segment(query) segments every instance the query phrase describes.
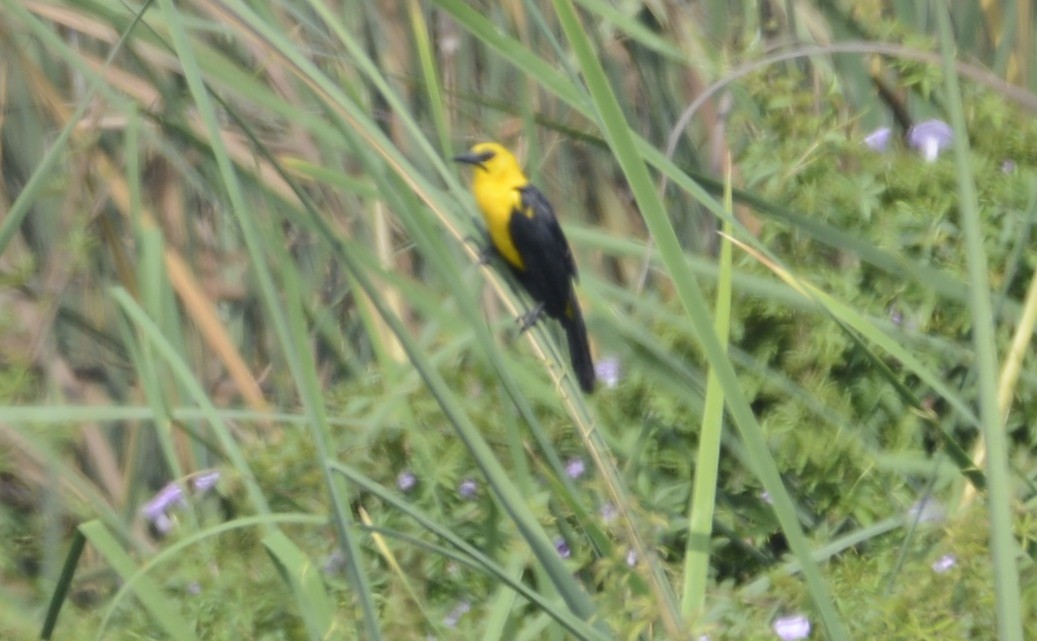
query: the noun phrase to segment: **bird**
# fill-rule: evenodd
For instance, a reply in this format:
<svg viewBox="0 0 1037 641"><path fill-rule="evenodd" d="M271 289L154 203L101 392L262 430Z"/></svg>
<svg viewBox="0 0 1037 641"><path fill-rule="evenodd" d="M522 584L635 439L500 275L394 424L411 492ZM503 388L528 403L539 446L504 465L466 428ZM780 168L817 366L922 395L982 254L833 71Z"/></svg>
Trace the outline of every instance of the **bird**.
<svg viewBox="0 0 1037 641"><path fill-rule="evenodd" d="M587 395L594 391L596 379L584 318L574 288L578 275L572 251L548 199L527 178L515 156L504 146L495 142L481 142L471 147L467 152L453 157L454 161L473 167L471 189L488 231L489 241L488 254L500 256L516 280L534 301L533 307L519 319L523 331L533 326L543 314L558 321L566 332L571 364L580 387Z"/></svg>

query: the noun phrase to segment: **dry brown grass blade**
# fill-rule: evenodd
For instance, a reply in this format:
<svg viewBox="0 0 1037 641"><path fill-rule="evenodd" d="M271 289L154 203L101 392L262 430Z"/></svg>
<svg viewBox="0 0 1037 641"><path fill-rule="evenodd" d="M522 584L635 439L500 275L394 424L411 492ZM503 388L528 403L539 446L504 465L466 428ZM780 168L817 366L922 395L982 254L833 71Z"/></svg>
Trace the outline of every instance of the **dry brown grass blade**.
<svg viewBox="0 0 1037 641"><path fill-rule="evenodd" d="M243 359L236 345L230 337L213 304L180 254L170 248L166 248L164 255L166 268L169 278L182 302L187 313L192 319L207 344L211 347L227 369L228 374L249 406L258 411L265 411L269 409L258 383Z"/></svg>

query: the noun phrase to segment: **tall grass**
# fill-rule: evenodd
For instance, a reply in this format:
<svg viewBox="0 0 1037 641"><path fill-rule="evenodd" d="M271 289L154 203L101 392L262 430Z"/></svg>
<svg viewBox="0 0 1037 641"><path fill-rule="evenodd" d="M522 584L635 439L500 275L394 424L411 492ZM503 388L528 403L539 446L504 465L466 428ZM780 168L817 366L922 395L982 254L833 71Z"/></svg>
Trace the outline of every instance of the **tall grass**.
<svg viewBox="0 0 1037 641"><path fill-rule="evenodd" d="M0 253L3 278L0 498L11 548L0 564L0 636L236 638L276 634L290 638L773 638L772 622L802 612L830 638L937 638L960 610L959 631L980 629L992 602L1001 640L1035 631L1034 541L1033 376L1024 365L1037 302L1026 296L1034 265L1028 243L1036 195L1031 3L1015 2L1010 16L978 3L607 3L599 0L485 3L404 0L380 3L102 2L0 3L3 190ZM509 144L554 203L574 249L596 358L620 371L592 397L578 392L550 322L519 334L513 324L527 302L495 266L479 264L483 235L464 182L448 157L487 137ZM859 142L873 126L899 122L942 116L956 132L955 152L928 167L906 148L879 157ZM928 569L936 551L956 553L960 568L985 568L963 578L965 601ZM161 536L140 508L170 480L183 486ZM221 473L217 490L190 489L200 470ZM890 320L898 304L925 321ZM991 169L1001 149L1014 170ZM930 613L902 622L896 614L914 608ZM932 504L946 515L932 526Z"/></svg>

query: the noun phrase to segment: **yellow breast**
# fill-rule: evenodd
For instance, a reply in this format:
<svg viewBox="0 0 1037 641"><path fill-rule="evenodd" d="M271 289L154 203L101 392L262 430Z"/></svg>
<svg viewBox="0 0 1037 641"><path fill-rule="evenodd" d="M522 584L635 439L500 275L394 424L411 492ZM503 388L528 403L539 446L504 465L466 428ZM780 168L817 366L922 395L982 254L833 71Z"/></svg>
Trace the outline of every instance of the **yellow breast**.
<svg viewBox="0 0 1037 641"><path fill-rule="evenodd" d="M519 185L509 184L505 181L499 180L483 171L477 171L473 183L473 193L488 229L492 243L500 255L513 266L525 270L525 264L511 237L509 226L512 215L522 215L521 195L518 189Z"/></svg>

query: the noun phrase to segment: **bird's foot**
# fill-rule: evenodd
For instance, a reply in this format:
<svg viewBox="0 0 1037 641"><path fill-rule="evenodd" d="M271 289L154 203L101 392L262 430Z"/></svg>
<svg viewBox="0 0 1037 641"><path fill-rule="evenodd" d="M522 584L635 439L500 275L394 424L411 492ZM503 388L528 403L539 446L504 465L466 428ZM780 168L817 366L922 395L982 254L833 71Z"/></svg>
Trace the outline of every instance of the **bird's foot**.
<svg viewBox="0 0 1037 641"><path fill-rule="evenodd" d="M519 324L519 334L523 333L528 330L537 323L544 310L544 302L539 302L531 309L517 319Z"/></svg>
<svg viewBox="0 0 1037 641"><path fill-rule="evenodd" d="M497 254L497 252L487 234L483 234L481 238L469 235L464 237L465 242L475 246L477 248L478 264L482 266L490 264Z"/></svg>
<svg viewBox="0 0 1037 641"><path fill-rule="evenodd" d="M492 245L481 247L478 256L478 262L481 266L485 266L491 263L497 254L496 250L495 250Z"/></svg>

